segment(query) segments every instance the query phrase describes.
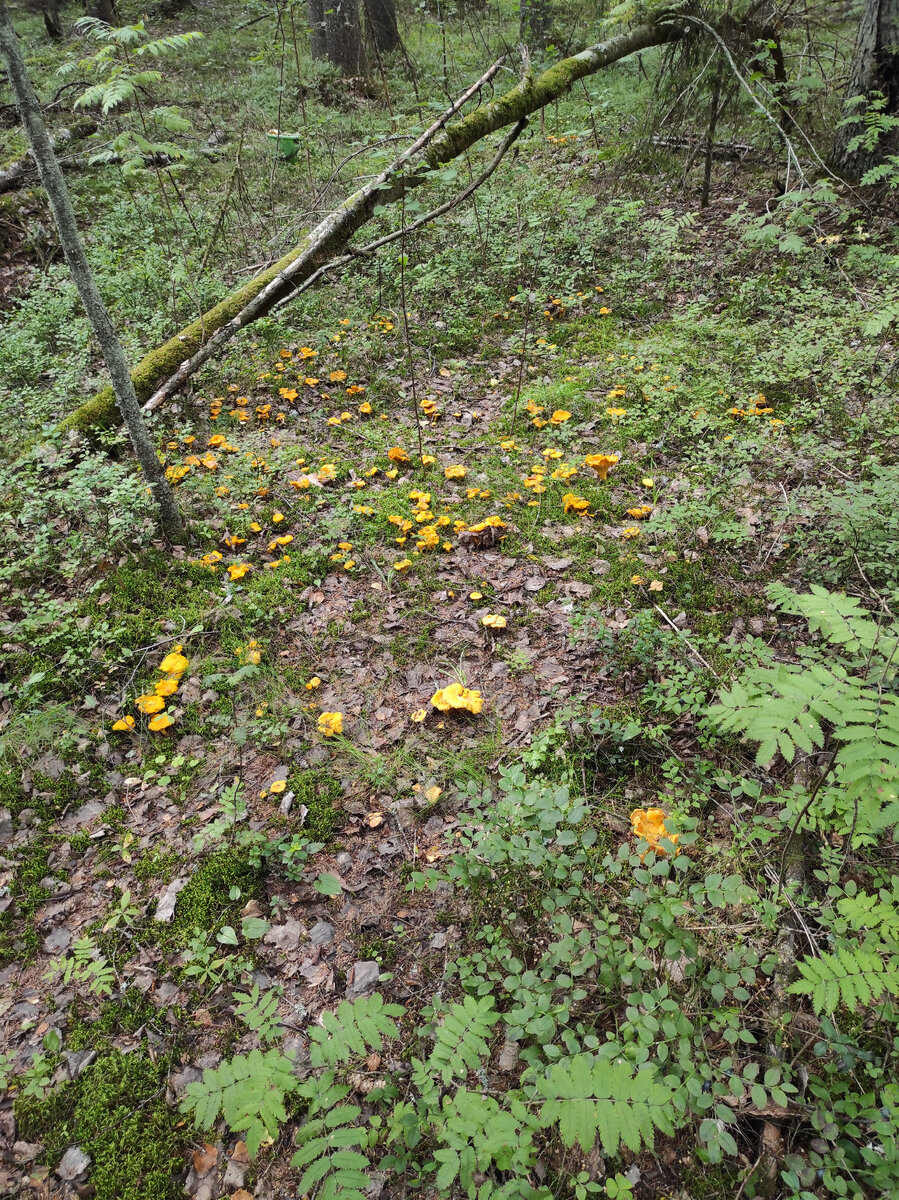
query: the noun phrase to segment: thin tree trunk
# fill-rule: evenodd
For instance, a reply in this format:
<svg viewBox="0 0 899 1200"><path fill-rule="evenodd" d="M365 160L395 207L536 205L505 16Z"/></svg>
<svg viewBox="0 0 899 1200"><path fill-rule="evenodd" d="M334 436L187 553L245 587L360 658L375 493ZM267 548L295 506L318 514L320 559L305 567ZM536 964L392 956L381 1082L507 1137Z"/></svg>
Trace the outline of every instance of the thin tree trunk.
<svg viewBox="0 0 899 1200"><path fill-rule="evenodd" d="M6 63L9 81L42 183L46 191L63 250L73 278L92 325L112 381L116 402L127 427L137 457L157 504L161 530L168 540L182 542L185 533L174 496L146 429L125 356L91 272L67 188L41 115L40 109L6 5L6 0L0 0L0 53Z"/></svg>
<svg viewBox="0 0 899 1200"><path fill-rule="evenodd" d="M328 59L346 75L364 75L365 65L362 34L357 0L325 0L325 21Z"/></svg>
<svg viewBox="0 0 899 1200"><path fill-rule="evenodd" d="M328 58L328 47L325 23L325 16L326 0L308 0L307 8L310 31L310 51L313 57L322 60Z"/></svg>
<svg viewBox="0 0 899 1200"><path fill-rule="evenodd" d="M49 36L54 40L62 38L63 33L59 10L58 0L43 0L42 5L42 13L46 29Z"/></svg>
<svg viewBox="0 0 899 1200"><path fill-rule="evenodd" d="M700 207L704 209L708 207L715 135L719 112L719 107L721 88L720 80L716 77L713 88L704 159L703 181Z"/></svg>
<svg viewBox="0 0 899 1200"><path fill-rule="evenodd" d="M549 39L551 23L549 8L549 0L520 0L520 38L523 43L529 46L545 47Z"/></svg>
<svg viewBox="0 0 899 1200"><path fill-rule="evenodd" d="M846 97L847 102L863 96L869 102L879 94L885 98L883 114L899 117L899 0L867 0L859 27ZM851 120L837 129L831 156L831 167L851 180L858 180L871 168L883 162L889 155L899 153L899 129L894 129L881 135L872 149L862 145L853 150L848 149L850 142L865 129L861 120ZM847 108L843 117L858 115L859 107Z"/></svg>
<svg viewBox="0 0 899 1200"><path fill-rule="evenodd" d="M235 292L159 347L149 352L135 367L132 377L138 397L144 402L188 359L240 314L243 327L269 311L324 265L369 220L376 206L386 205L426 180L424 170L416 172L414 167L397 183L400 172L409 167L411 155L421 144L421 138L393 166L352 195L307 234L302 242L277 263ZM674 22L646 23L563 60L536 77L529 73L510 90L441 130L422 155L421 166L426 169L450 162L489 134L513 124L565 94L576 81L643 49L679 39L688 33L687 25ZM112 394L104 389L63 420L60 429L108 426L116 420ZM261 302L258 310L246 311L257 296ZM498 66L478 81L482 84L496 73Z"/></svg>
<svg viewBox="0 0 899 1200"><path fill-rule="evenodd" d="M96 18L110 24L114 24L118 19L118 13L116 4L116 0L90 0L85 5L88 15Z"/></svg>
<svg viewBox="0 0 899 1200"><path fill-rule="evenodd" d="M397 21L395 0L363 0L366 22L367 27L376 50L381 53L388 53L398 48L401 42Z"/></svg>

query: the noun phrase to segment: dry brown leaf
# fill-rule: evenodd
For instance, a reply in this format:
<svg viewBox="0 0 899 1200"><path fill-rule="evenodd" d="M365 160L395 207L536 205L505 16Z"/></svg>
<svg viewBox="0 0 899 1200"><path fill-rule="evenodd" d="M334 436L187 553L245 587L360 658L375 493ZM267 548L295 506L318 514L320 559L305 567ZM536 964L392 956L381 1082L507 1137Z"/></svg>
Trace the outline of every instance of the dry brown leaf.
<svg viewBox="0 0 899 1200"><path fill-rule="evenodd" d="M216 1166L218 1159L218 1148L209 1144L204 1144L203 1149L195 1151L193 1155L193 1166L196 1173L201 1176L207 1174Z"/></svg>

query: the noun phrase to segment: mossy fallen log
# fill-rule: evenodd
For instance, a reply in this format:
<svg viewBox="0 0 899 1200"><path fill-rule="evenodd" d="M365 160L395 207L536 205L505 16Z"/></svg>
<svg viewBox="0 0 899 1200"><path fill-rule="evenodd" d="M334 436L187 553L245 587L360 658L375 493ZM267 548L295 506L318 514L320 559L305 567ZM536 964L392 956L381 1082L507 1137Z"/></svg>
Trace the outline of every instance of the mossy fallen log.
<svg viewBox="0 0 899 1200"><path fill-rule="evenodd" d="M348 243L353 234L371 218L375 207L391 203L427 179L426 172L459 156L491 133L519 121L562 96L578 80L642 50L683 37L688 27L674 19L660 19L642 24L553 65L538 76L529 72L510 90L462 118L421 137L382 174L349 197L312 230L288 254L140 360L131 373L136 394L143 404L178 368L229 323L240 317L240 328L266 314ZM119 422L112 388L103 388L65 418L57 429L61 431L108 427ZM497 72L498 63L456 102L457 109Z"/></svg>

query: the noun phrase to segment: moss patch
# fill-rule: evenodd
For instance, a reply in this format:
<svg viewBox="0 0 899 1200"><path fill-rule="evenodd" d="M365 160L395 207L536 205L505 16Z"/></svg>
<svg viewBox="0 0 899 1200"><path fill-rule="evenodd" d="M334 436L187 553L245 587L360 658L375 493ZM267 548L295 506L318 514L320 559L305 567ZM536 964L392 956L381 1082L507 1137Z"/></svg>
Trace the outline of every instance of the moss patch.
<svg viewBox="0 0 899 1200"><path fill-rule="evenodd" d="M132 1035L148 1024L158 1019L159 1011L146 996L135 988L127 988L123 996L107 1000L101 1006L95 1020L87 1020L88 1010L77 999L70 1023L67 1040L67 1048L74 1050L89 1048L103 1050L111 1038L122 1035Z"/></svg>
<svg viewBox="0 0 899 1200"><path fill-rule="evenodd" d="M327 843L333 836L344 820L335 805L342 795L340 783L322 770L308 770L296 775L290 775L289 786L295 793L297 805L304 805L308 811L302 832L312 841Z"/></svg>
<svg viewBox="0 0 899 1200"><path fill-rule="evenodd" d="M173 1200L183 1192L175 1177L184 1166L183 1139L176 1127L180 1117L165 1102L169 1063L164 1060L153 1062L142 1053L125 1054L115 1051L103 1057L76 1082L61 1085L42 1100L17 1100L14 1108L20 1137L45 1144L47 1162L54 1167L68 1146L76 1142L93 1160L89 1180L94 1189L95 1200Z"/></svg>
<svg viewBox="0 0 899 1200"><path fill-rule="evenodd" d="M190 935L195 927L214 934L226 923L239 923L239 911L250 898L262 896L262 871L248 862L246 851L235 846L220 851L206 859L200 866L178 897L171 935L180 940ZM232 901L228 898L232 888L240 889L240 899Z"/></svg>

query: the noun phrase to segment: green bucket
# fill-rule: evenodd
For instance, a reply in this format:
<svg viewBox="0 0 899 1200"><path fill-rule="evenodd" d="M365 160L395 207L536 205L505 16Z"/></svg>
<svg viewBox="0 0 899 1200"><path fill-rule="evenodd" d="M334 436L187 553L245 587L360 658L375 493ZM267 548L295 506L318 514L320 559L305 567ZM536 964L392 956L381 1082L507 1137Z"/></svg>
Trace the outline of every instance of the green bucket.
<svg viewBox="0 0 899 1200"><path fill-rule="evenodd" d="M288 162L294 161L299 152L301 134L289 134L277 131L268 131L267 136L271 142L275 143L276 148L281 157Z"/></svg>

